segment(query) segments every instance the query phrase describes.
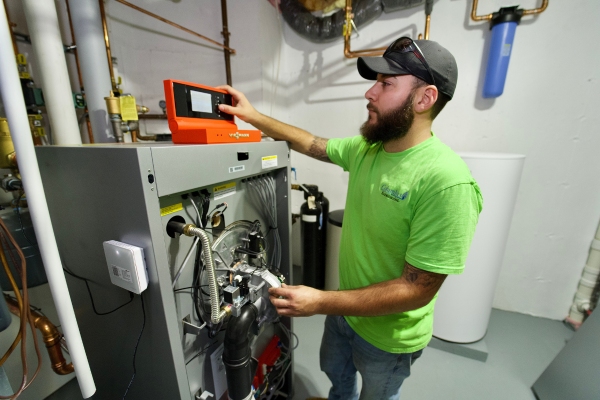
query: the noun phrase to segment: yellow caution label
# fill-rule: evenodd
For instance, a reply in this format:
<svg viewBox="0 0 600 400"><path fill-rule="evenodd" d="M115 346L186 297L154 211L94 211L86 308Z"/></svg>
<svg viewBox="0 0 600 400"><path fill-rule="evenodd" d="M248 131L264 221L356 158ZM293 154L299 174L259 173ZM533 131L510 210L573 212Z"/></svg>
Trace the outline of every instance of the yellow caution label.
<svg viewBox="0 0 600 400"><path fill-rule="evenodd" d="M275 167L278 165L278 159L277 155L271 155L273 156L268 156L262 157L261 162L262 160L262 169L270 168Z"/></svg>
<svg viewBox="0 0 600 400"><path fill-rule="evenodd" d="M183 206L182 203L178 203L173 205L165 207L164 207L160 209L161 217L179 211L183 210Z"/></svg>
<svg viewBox="0 0 600 400"><path fill-rule="evenodd" d="M23 54L17 54L16 58L17 62L17 64L22 65L27 65L27 60L25 55Z"/></svg>
<svg viewBox="0 0 600 400"><path fill-rule="evenodd" d="M138 116L137 111L135 99L133 96L120 96L119 99L120 102L121 116L124 121L138 120Z"/></svg>
<svg viewBox="0 0 600 400"><path fill-rule="evenodd" d="M30 79L31 76L30 75L28 72L19 72L19 75L20 79Z"/></svg>
<svg viewBox="0 0 600 400"><path fill-rule="evenodd" d="M213 188L214 200L216 200L232 195L236 193L236 184L235 182L231 182L226 184L214 187Z"/></svg>

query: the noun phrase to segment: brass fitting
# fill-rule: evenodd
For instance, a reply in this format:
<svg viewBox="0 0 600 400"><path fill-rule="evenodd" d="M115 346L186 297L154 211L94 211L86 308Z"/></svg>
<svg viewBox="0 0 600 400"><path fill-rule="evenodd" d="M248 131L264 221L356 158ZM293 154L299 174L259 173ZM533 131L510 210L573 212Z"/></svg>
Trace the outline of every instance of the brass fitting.
<svg viewBox="0 0 600 400"><path fill-rule="evenodd" d="M114 96L114 92L112 90L109 97L105 97L105 98L108 114L119 114L121 113L120 108L119 98Z"/></svg>
<svg viewBox="0 0 600 400"><path fill-rule="evenodd" d="M0 168L7 169L16 167L16 156L13 142L10 133L9 127L6 118L0 118Z"/></svg>
<svg viewBox="0 0 600 400"><path fill-rule="evenodd" d="M183 233L187 236L195 236L189 231L193 228L195 228L197 227L193 224L186 224L183 229Z"/></svg>

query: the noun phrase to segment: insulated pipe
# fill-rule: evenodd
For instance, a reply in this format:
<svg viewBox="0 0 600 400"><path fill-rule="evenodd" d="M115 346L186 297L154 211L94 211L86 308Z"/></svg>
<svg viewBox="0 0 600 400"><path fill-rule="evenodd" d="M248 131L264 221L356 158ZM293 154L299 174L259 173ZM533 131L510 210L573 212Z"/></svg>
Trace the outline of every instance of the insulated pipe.
<svg viewBox="0 0 600 400"><path fill-rule="evenodd" d="M253 304L247 304L242 307L241 312L239 317L231 317L227 325L224 341L223 362L225 366L229 399L234 400L246 400L252 398L252 383L253 375L252 371L250 346L248 337L252 326L258 315L258 310Z"/></svg>
<svg viewBox="0 0 600 400"><path fill-rule="evenodd" d="M11 26L10 19L8 16L8 10L6 4L6 0L3 0L4 9L7 16L7 18L9 22L9 26L11 37L12 42L14 50L15 56L19 54L18 50L18 46L17 46L15 37Z"/></svg>
<svg viewBox="0 0 600 400"><path fill-rule="evenodd" d="M3 9L0 13L0 92L12 135L15 149L21 159L28 161L20 164L20 171L23 178L24 188L28 195L28 203L39 247L52 295L63 331L67 340L72 360L83 397L88 398L92 396L96 389L78 327L62 267L52 226L29 126L29 122L14 56L12 48L8 23ZM47 8L48 1L54 7L53 0L35 1L43 9ZM32 8L29 0L25 0L26 8ZM31 31L37 29L30 24ZM71 102L69 109L74 110Z"/></svg>
<svg viewBox="0 0 600 400"><path fill-rule="evenodd" d="M35 56L40 66L41 84L52 130L53 144L64 145L81 144L82 142L74 106L62 40L59 28L56 8L53 0L23 0L22 2ZM19 159L27 159L20 154Z"/></svg>
<svg viewBox="0 0 600 400"><path fill-rule="evenodd" d="M80 62L86 101L89 112L95 142L114 142L104 99L112 89L110 72L108 67L101 16L98 2L94 0L68 0L71 14L77 47L78 58Z"/></svg>

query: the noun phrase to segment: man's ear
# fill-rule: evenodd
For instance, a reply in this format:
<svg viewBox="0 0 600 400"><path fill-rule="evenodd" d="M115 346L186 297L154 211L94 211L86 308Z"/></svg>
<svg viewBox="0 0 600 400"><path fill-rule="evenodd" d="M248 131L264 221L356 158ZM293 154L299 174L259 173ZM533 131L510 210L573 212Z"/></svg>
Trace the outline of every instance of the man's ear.
<svg viewBox="0 0 600 400"><path fill-rule="evenodd" d="M438 91L436 86L432 85L428 85L418 89L418 94L416 98L416 103L414 107L416 113L423 113L428 111L434 105L438 98Z"/></svg>

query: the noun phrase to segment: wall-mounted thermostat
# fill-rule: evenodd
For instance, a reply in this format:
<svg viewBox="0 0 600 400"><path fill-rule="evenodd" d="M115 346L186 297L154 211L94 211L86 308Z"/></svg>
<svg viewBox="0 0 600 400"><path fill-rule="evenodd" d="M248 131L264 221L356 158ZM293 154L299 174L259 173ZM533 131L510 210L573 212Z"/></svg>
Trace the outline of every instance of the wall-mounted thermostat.
<svg viewBox="0 0 600 400"><path fill-rule="evenodd" d="M112 283L120 287L137 294L141 294L148 286L148 279L143 250L142 248L117 241L113 240L104 242L103 243L104 250L110 277Z"/></svg>

